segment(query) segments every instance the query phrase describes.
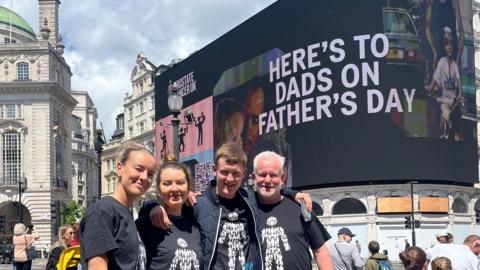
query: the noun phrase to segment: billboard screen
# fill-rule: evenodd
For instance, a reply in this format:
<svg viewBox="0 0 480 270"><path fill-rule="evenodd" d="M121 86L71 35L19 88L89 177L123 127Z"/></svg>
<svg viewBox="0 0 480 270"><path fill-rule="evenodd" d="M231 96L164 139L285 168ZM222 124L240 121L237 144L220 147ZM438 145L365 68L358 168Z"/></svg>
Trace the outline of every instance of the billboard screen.
<svg viewBox="0 0 480 270"><path fill-rule="evenodd" d="M249 155L249 172L252 172L251 159L262 150L274 150L287 158L288 184L297 187L317 186L330 184L386 180L427 180L472 183L478 179L477 145L475 135L476 118L474 53L471 0L459 1L386 1L331 0L325 1L294 1L280 0L165 72L156 78L156 100L157 142L161 132L160 123L168 123L169 111L166 105L169 90L175 82L184 98L184 107L206 106L193 114L196 120L204 112L204 132L209 128L209 135L204 134L205 147L197 147L199 133L192 132L184 136L192 136L189 150L181 153L181 160L188 161L199 155L211 162L215 148L226 142L233 142L242 146Z"/></svg>

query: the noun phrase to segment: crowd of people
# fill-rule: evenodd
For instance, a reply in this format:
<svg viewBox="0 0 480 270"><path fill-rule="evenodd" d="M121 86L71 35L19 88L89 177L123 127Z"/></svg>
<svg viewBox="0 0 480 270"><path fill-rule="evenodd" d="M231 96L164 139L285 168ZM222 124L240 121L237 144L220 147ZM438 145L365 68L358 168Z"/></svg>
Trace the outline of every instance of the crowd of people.
<svg viewBox="0 0 480 270"><path fill-rule="evenodd" d="M478 270L480 266L478 256L480 253L480 237L477 235L471 235L465 238L463 244L453 244L453 234L446 232L436 234L436 243L431 247L425 250L419 247L411 246L409 242L405 241L405 250L399 253L398 256L404 268L408 270L425 270L429 269L436 270ZM369 270L384 270L394 269L392 264L387 255L380 253L380 244L376 241L370 241L368 245L370 256L365 260L360 257L360 250L357 240L356 244L351 243L352 239L355 235L347 228L343 228L338 231L338 238L337 242L331 244L329 248L331 257L334 265L334 269L351 270L358 270L362 269Z"/></svg>
<svg viewBox="0 0 480 270"><path fill-rule="evenodd" d="M312 210L311 196L284 187L284 174L285 158L272 151L261 152L253 160L253 178L256 191L247 190L242 185L246 175L247 155L237 144L229 143L223 145L215 153L214 178L202 195L193 192L194 185L188 168L169 154L158 166L152 153L142 145L127 141L123 146L116 165L118 181L113 196L107 196L90 206L79 224L59 227L58 240L50 249L46 269L101 269L178 269L182 270L221 269L235 270L312 269L312 258L321 270L336 269L348 270L359 269L374 270L393 269L389 257L381 252L380 244L375 241L368 242L369 258L360 258L361 242L352 240L355 236L349 228L341 228L337 234L337 239L327 242L331 237ZM425 251L406 242L404 251L397 255L406 269L478 269L478 255L480 251L480 238L474 234L466 238L463 245L453 244L451 234L437 234L438 243ZM28 232L24 224L16 224L14 237L16 269L31 269L28 251L38 236L32 225ZM130 210L135 200L150 188L156 180L158 199L144 204L140 210L138 220L134 220Z"/></svg>

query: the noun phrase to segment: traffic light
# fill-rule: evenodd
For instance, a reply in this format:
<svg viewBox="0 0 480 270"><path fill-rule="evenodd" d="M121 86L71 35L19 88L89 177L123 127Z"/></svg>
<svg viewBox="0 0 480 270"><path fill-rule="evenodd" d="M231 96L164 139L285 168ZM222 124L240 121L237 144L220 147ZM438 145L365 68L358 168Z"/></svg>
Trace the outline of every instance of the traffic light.
<svg viewBox="0 0 480 270"><path fill-rule="evenodd" d="M56 203L57 202L53 201L51 202L50 203L51 217L52 221L53 219L57 219L57 214Z"/></svg>
<svg viewBox="0 0 480 270"><path fill-rule="evenodd" d="M5 232L5 217L4 215L0 215L0 232L3 233Z"/></svg>
<svg viewBox="0 0 480 270"><path fill-rule="evenodd" d="M415 228L420 228L421 222L420 220L415 220L414 223Z"/></svg>
<svg viewBox="0 0 480 270"><path fill-rule="evenodd" d="M410 228L408 229L412 228L412 223L411 216L407 216L403 217L405 218L405 228Z"/></svg>

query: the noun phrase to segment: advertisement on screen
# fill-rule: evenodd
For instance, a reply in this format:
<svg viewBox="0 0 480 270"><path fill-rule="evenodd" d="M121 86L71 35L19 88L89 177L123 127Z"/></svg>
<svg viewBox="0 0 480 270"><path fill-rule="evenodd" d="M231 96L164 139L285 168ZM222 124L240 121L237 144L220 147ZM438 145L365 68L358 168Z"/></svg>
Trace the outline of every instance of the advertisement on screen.
<svg viewBox="0 0 480 270"><path fill-rule="evenodd" d="M205 129L209 129L211 159L216 148L225 143L236 143L244 149L249 159L247 170L251 174L253 157L262 151L272 150L286 157L285 168L289 186L301 188L344 183L407 180L421 180L472 183L478 179L477 145L475 136L476 122L474 50L471 1L436 0L430 1L366 1L342 0L293 2L280 0L160 75L156 79L156 123L171 116L166 103L171 86L175 84L183 98L185 108L209 100L210 111L205 116ZM196 145L183 157L206 151ZM162 131L157 128L157 142ZM193 114L198 118L201 110Z"/></svg>

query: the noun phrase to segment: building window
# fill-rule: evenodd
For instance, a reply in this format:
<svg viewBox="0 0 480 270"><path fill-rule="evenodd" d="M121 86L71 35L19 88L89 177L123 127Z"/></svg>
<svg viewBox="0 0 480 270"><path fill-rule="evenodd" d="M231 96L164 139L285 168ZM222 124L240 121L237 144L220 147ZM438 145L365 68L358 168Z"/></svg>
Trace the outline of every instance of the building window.
<svg viewBox="0 0 480 270"><path fill-rule="evenodd" d="M15 110L16 112L16 106L14 105L6 105L6 118L15 118L16 115Z"/></svg>
<svg viewBox="0 0 480 270"><path fill-rule="evenodd" d="M115 169L115 159L111 159L111 170L114 171Z"/></svg>
<svg viewBox="0 0 480 270"><path fill-rule="evenodd" d="M22 62L17 64L17 79L20 80L29 80L29 68L28 63Z"/></svg>
<svg viewBox="0 0 480 270"><path fill-rule="evenodd" d="M15 39L11 39L11 41L9 37L5 37L4 39L4 43L7 44L16 43L16 40Z"/></svg>
<svg viewBox="0 0 480 270"><path fill-rule="evenodd" d="M129 133L130 137L133 137L133 127L130 126L129 129Z"/></svg>
<svg viewBox="0 0 480 270"><path fill-rule="evenodd" d="M84 173L82 172L78 172L78 182L84 181Z"/></svg>
<svg viewBox="0 0 480 270"><path fill-rule="evenodd" d="M142 134L144 133L145 125L145 121L143 121L139 123L140 131L141 135Z"/></svg>
<svg viewBox="0 0 480 270"><path fill-rule="evenodd" d="M151 96L150 99L150 106L151 104L150 109L153 110L155 109L155 100L154 96Z"/></svg>
<svg viewBox="0 0 480 270"><path fill-rule="evenodd" d="M454 213L468 213L467 206L463 200L464 199L459 198L456 198L453 203L452 205L452 209Z"/></svg>
<svg viewBox="0 0 480 270"><path fill-rule="evenodd" d="M143 114L145 112L144 103L145 102L141 101L139 103L139 114Z"/></svg>
<svg viewBox="0 0 480 270"><path fill-rule="evenodd" d="M78 195L84 195L83 190L83 186L78 186Z"/></svg>
<svg viewBox="0 0 480 270"><path fill-rule="evenodd" d="M56 109L54 115L54 124L59 124L63 122L63 116L60 110Z"/></svg>
<svg viewBox="0 0 480 270"><path fill-rule="evenodd" d="M341 200L335 204L332 211L332 215L353 214L363 214L367 212L366 208L362 202L357 199L351 198L346 198Z"/></svg>
<svg viewBox="0 0 480 270"><path fill-rule="evenodd" d="M155 127L155 118L153 117L151 117L152 129L156 128Z"/></svg>
<svg viewBox="0 0 480 270"><path fill-rule="evenodd" d="M110 191L110 179L106 179L107 181L107 193L111 192Z"/></svg>
<svg viewBox="0 0 480 270"><path fill-rule="evenodd" d="M15 185L17 180L21 175L21 137L19 132L13 131L8 131L3 134L2 139L2 149L3 177L6 184Z"/></svg>
<svg viewBox="0 0 480 270"><path fill-rule="evenodd" d="M133 109L131 106L128 110L129 112L129 120L132 120L133 118Z"/></svg>
<svg viewBox="0 0 480 270"><path fill-rule="evenodd" d="M0 105L0 118L7 118L12 119L17 118L21 118L22 116L21 108L22 108L20 104L8 104L6 105Z"/></svg>
<svg viewBox="0 0 480 270"><path fill-rule="evenodd" d="M63 179L64 177L64 171L63 152L63 139L61 136L57 135L55 138L55 166L56 178L59 179Z"/></svg>

